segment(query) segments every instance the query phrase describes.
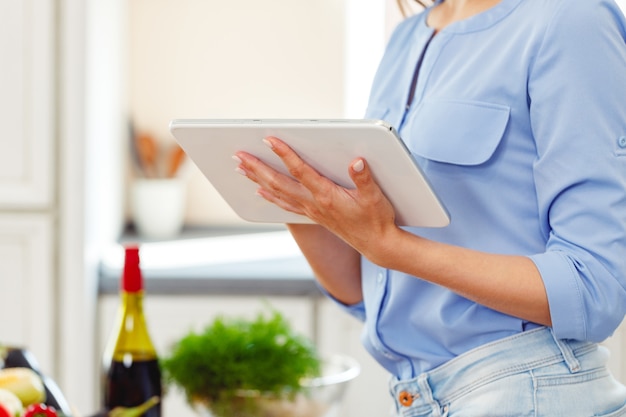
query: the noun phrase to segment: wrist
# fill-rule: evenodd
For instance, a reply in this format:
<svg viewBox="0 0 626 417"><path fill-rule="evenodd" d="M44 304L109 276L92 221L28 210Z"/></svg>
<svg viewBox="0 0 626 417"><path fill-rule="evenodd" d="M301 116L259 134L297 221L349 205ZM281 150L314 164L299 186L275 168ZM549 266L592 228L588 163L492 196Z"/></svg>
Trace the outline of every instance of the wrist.
<svg viewBox="0 0 626 417"><path fill-rule="evenodd" d="M402 243L403 237L407 232L395 225L377 233L373 237L362 253L368 260L377 265L389 269L393 269L397 262L397 257L402 255L398 249L403 247Z"/></svg>

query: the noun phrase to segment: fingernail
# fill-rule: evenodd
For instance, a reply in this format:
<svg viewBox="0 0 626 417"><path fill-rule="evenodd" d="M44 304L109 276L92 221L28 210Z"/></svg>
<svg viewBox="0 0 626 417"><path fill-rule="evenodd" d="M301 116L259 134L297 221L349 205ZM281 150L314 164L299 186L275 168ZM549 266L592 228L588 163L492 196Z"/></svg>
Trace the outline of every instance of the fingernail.
<svg viewBox="0 0 626 417"><path fill-rule="evenodd" d="M236 170L235 171L240 174L244 176L248 176L247 175L246 171L239 167L238 167L234 169Z"/></svg>
<svg viewBox="0 0 626 417"><path fill-rule="evenodd" d="M364 164L363 160L359 159L352 165L352 169L356 172L361 172L364 168Z"/></svg>
<svg viewBox="0 0 626 417"><path fill-rule="evenodd" d="M232 155L232 159L238 163L241 164L242 162L241 158L240 158L236 155Z"/></svg>
<svg viewBox="0 0 626 417"><path fill-rule="evenodd" d="M269 139L265 138L263 139L263 143L271 149L273 149L273 145L271 141Z"/></svg>

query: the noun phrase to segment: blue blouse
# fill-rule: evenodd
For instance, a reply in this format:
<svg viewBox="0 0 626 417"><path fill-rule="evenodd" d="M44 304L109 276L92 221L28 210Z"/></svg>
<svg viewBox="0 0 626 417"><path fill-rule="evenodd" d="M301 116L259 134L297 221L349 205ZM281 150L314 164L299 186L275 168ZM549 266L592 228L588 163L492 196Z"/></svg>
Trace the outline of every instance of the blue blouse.
<svg viewBox="0 0 626 417"><path fill-rule="evenodd" d="M451 24L431 39L433 30L426 25L426 12L404 20L393 33L374 81L366 117L383 119L395 126L452 215L451 225L441 229L407 228L412 232L430 239L492 253L524 255L533 260L541 275L547 291L555 334L561 338L602 341L618 327L626 311L626 21L613 0L502 0L498 5L476 16ZM533 328L535 324L484 307L439 286L400 272L382 268L362 259L363 303L345 308L364 321L363 345L382 365L398 378L411 378L477 346ZM407 101L416 63L427 43L410 107Z"/></svg>

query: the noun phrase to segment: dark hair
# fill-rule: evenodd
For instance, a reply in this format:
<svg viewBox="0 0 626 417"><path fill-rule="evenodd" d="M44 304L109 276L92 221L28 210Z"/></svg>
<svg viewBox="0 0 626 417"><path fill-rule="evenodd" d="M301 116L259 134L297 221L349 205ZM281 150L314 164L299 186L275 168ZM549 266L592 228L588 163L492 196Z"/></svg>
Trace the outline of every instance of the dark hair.
<svg viewBox="0 0 626 417"><path fill-rule="evenodd" d="M403 16L409 16L414 12L413 7L414 5L418 5L422 7L422 8L426 8L428 5L432 4L432 1L422 0L395 0Z"/></svg>

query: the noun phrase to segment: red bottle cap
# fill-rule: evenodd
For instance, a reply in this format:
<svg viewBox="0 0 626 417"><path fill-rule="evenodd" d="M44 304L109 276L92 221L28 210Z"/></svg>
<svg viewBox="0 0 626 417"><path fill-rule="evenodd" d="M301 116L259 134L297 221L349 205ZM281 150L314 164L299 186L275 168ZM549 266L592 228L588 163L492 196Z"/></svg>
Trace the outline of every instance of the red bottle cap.
<svg viewBox="0 0 626 417"><path fill-rule="evenodd" d="M143 290L143 281L140 266L139 250L138 246L127 246L125 249L125 261L121 285L121 290L128 292L137 292Z"/></svg>

